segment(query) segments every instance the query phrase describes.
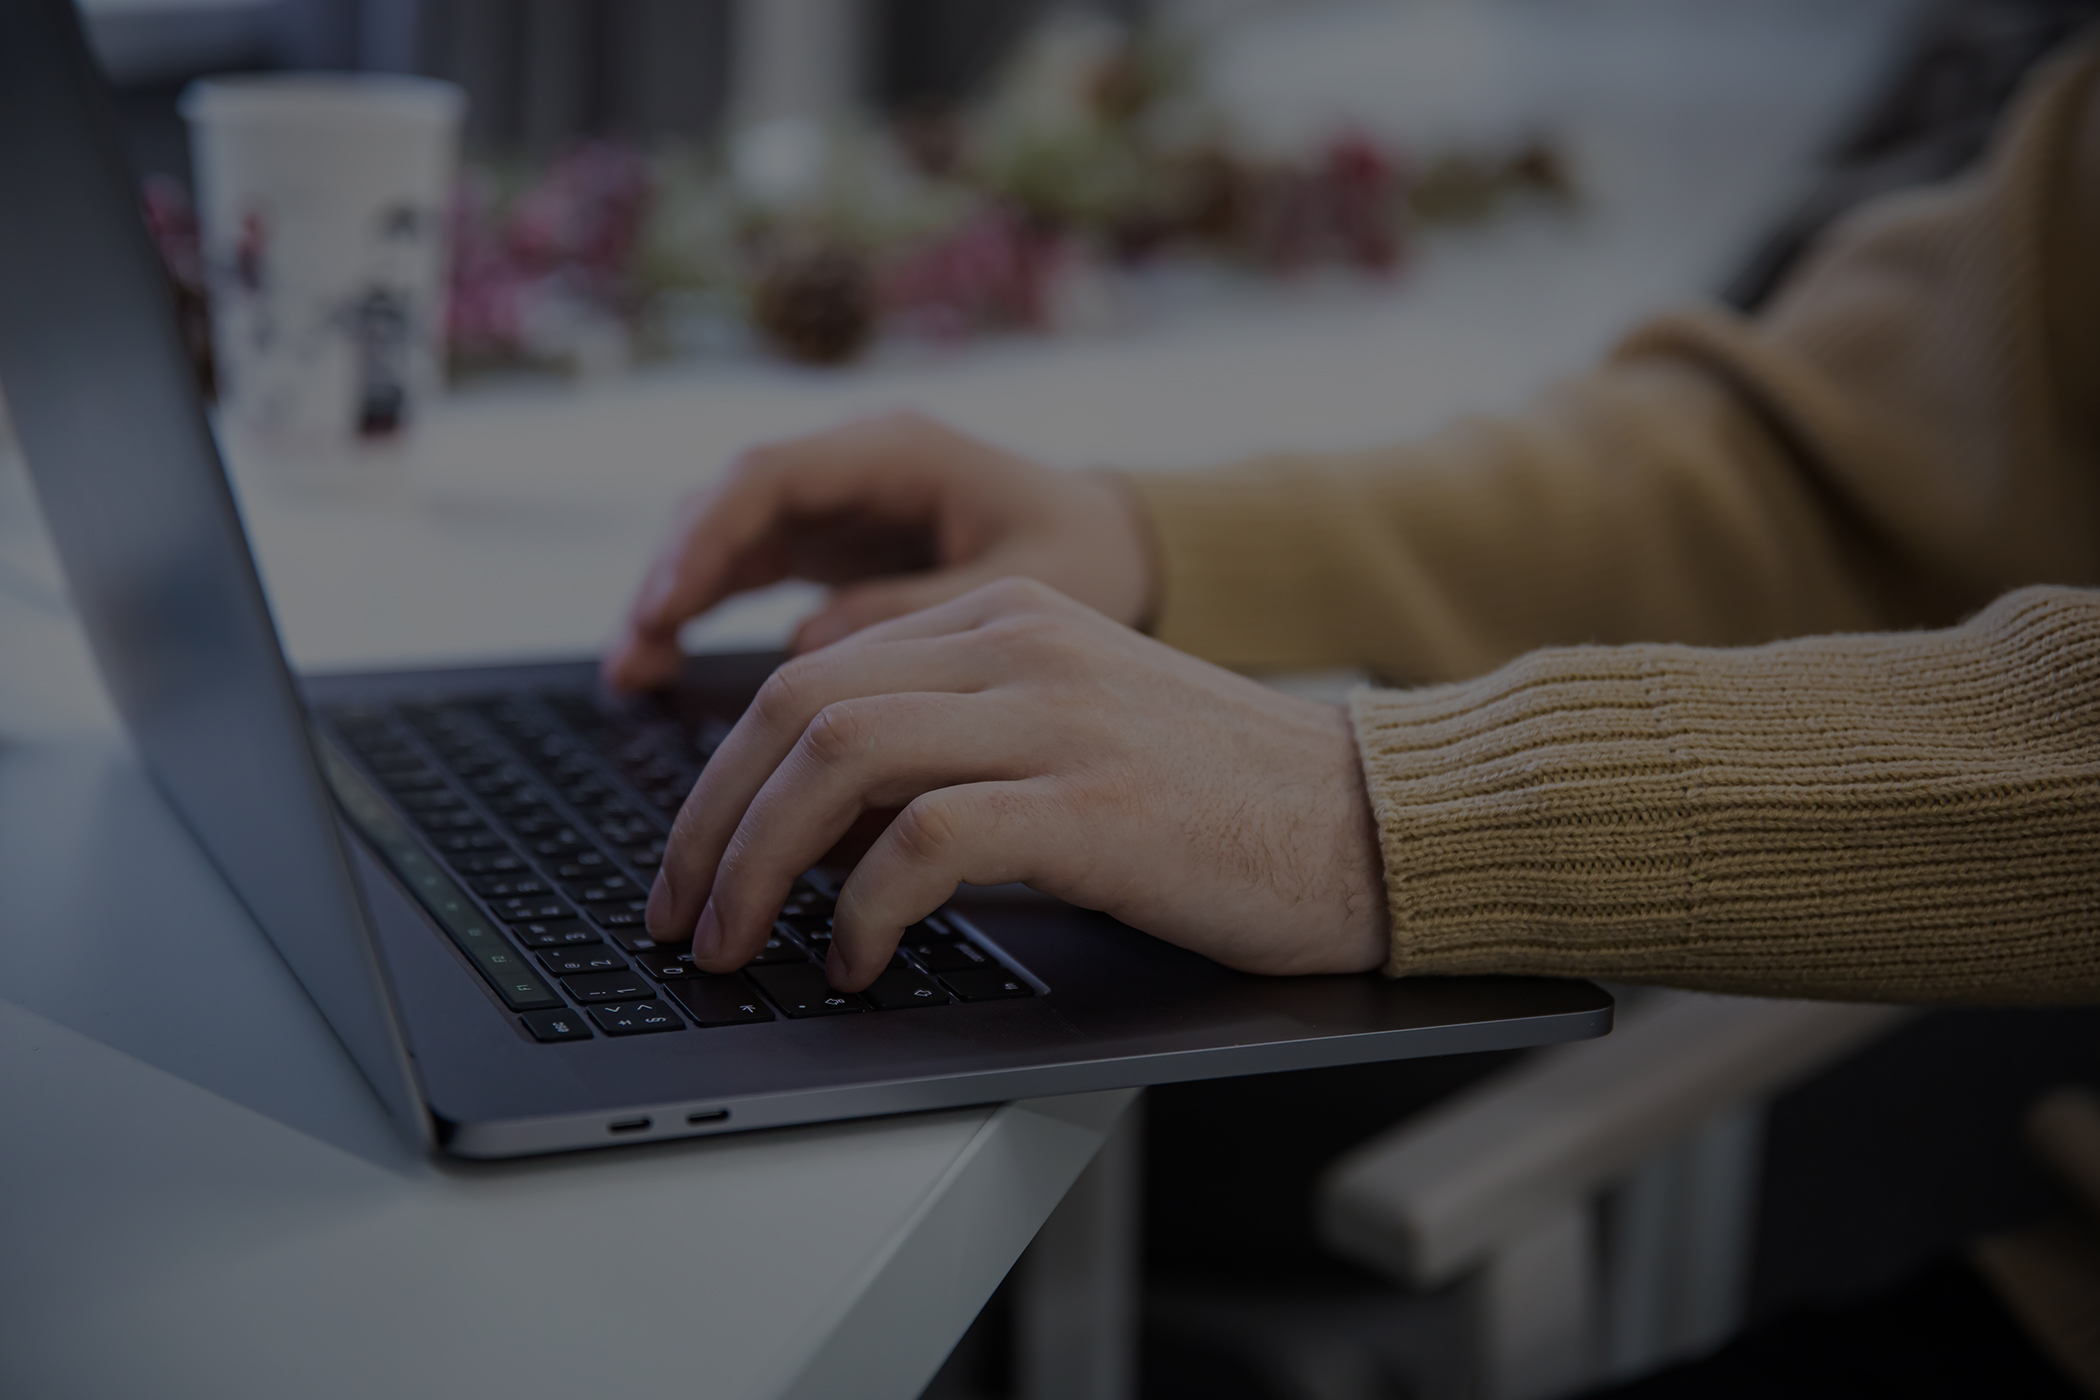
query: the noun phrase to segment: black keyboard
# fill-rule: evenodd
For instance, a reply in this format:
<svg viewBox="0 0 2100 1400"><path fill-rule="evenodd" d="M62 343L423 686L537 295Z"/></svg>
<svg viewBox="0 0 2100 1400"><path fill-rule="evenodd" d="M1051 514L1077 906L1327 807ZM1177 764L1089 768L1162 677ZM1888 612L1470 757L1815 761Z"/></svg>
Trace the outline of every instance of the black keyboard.
<svg viewBox="0 0 2100 1400"><path fill-rule="evenodd" d="M546 1043L772 1022L1034 996L1035 986L943 912L913 926L887 969L863 993L840 993L824 981L836 890L820 871L799 878L763 948L742 973L715 976L695 970L687 945L659 944L648 935L643 912L671 821L726 726L694 734L673 720L609 712L588 694L540 693L403 705L330 707L321 712L327 773L343 807L534 1039Z"/></svg>

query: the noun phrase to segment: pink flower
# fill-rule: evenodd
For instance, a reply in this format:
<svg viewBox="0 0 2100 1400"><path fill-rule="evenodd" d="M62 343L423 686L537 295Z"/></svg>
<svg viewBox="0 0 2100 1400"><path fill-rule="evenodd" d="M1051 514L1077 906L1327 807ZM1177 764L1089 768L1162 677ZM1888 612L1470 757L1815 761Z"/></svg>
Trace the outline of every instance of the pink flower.
<svg viewBox="0 0 2100 1400"><path fill-rule="evenodd" d="M1011 210L996 207L982 211L927 244L908 251L890 264L881 277L880 303L909 330L938 339L950 339L988 329L1037 327L1045 320L1047 287L1060 255L1060 240Z"/></svg>

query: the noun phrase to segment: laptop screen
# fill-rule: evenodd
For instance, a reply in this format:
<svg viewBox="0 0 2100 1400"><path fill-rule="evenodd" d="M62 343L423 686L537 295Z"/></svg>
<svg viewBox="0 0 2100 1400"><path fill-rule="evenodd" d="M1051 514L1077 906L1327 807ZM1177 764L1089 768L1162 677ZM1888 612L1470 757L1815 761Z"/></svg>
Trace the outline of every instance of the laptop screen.
<svg viewBox="0 0 2100 1400"><path fill-rule="evenodd" d="M174 319L171 290L147 235L107 94L85 46L71 0L9 0L0 6L0 367L0 382L81 622L146 768L283 956L388 1106L419 1134L427 1131L386 985L298 700ZM160 947L143 901L137 956L180 956ZM123 879L123 852L110 851L111 879Z"/></svg>

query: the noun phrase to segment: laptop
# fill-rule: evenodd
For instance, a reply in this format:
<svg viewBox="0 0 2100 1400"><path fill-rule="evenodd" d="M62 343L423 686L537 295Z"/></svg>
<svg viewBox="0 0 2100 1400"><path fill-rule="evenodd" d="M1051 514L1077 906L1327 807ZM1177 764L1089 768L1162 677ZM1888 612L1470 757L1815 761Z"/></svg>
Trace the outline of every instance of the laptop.
<svg viewBox="0 0 2100 1400"><path fill-rule="evenodd" d="M641 911L671 818L711 751L779 658L773 655L694 656L678 686L632 702L600 694L593 661L298 677L288 667L172 311L109 104L68 0L0 0L0 382L94 657L147 771L282 956L403 1129L432 1149L467 1158L507 1157L1183 1080L1538 1045L1605 1034L1613 1002L1587 982L1513 978L1258 977L1234 972L1093 913L1014 889L969 890L912 929L890 971L862 995L835 992L822 973L837 873L814 869L796 885L762 954L729 977L697 974L683 948L651 941Z"/></svg>

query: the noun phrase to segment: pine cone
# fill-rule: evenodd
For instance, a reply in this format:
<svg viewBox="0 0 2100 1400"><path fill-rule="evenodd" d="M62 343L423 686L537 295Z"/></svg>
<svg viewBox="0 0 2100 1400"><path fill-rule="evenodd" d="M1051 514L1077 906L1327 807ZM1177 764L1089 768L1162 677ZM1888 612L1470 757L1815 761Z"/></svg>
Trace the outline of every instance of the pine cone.
<svg viewBox="0 0 2100 1400"><path fill-rule="evenodd" d="M852 360L865 348L875 329L876 311L872 273L863 259L848 250L830 246L784 252L770 261L753 288L751 320L772 346L791 359L805 364L836 365Z"/></svg>

